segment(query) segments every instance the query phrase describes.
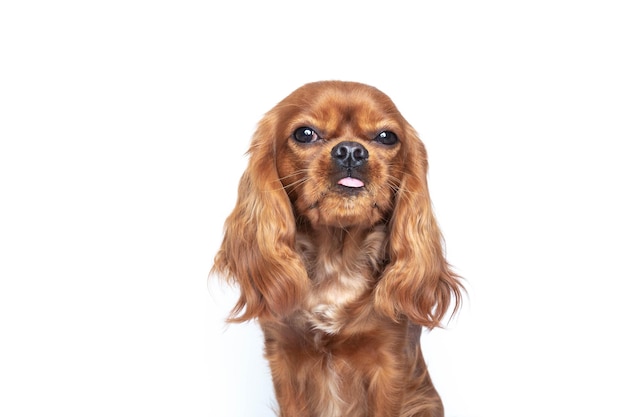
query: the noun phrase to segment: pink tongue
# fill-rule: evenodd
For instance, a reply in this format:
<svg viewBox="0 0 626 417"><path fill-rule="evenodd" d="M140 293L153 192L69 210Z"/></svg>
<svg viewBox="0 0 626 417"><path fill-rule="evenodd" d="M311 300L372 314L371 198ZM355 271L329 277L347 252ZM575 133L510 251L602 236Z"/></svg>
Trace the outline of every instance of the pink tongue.
<svg viewBox="0 0 626 417"><path fill-rule="evenodd" d="M346 177L341 179L338 181L338 184L348 187L352 187L354 188L361 187L365 186L363 182L355 178L350 177Z"/></svg>

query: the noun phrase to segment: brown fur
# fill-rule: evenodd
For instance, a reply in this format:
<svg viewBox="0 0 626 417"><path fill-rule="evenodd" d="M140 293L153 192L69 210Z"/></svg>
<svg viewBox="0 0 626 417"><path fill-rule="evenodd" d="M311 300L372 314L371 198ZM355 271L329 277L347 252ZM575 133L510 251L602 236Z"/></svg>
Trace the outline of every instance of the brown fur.
<svg viewBox="0 0 626 417"><path fill-rule="evenodd" d="M396 417L443 416L443 406L428 374L419 343L421 327L438 327L452 303L456 312L463 287L444 259L441 235L431 207L426 178L427 158L423 143L387 96L373 87L357 83L331 81L305 84L274 107L260 122L249 151L249 165L241 180L237 205L226 221L223 243L212 270L240 287L241 294L229 320L235 322L257 319L265 335L265 353L270 366L281 417ZM365 185L358 191L337 186L338 168L330 154L334 146L347 141L361 145L368 151L367 162L356 170ZM315 129L320 139L312 143L300 143L292 138L293 131L304 126ZM373 140L380 131L393 131L400 141L390 146Z"/></svg>

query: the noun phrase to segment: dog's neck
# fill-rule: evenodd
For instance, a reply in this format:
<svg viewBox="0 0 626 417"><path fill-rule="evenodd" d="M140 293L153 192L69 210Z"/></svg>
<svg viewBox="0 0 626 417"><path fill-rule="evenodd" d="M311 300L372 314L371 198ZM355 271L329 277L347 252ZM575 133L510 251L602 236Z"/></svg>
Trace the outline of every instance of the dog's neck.
<svg viewBox="0 0 626 417"><path fill-rule="evenodd" d="M305 302L305 309L314 310L331 306L340 308L367 295L374 286L384 265L387 242L387 230L385 225L379 225L366 229L357 229L321 228L314 231L310 230L297 234L296 241L296 247L306 267L311 283L311 290Z"/></svg>
<svg viewBox="0 0 626 417"><path fill-rule="evenodd" d="M326 227L313 230L307 230L296 235L296 247L302 258L311 279L314 282L331 278L336 274L353 274L376 275L384 262L387 242L387 231L386 226L381 224L370 228L334 228Z"/></svg>

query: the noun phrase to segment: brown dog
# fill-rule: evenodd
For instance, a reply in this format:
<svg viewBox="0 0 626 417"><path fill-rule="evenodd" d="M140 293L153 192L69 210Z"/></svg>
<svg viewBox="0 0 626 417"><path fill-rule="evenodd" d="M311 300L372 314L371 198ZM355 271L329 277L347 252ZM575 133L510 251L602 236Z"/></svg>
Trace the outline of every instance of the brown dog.
<svg viewBox="0 0 626 417"><path fill-rule="evenodd" d="M265 353L270 366L281 417L384 417L443 416L443 407L427 371L420 347L421 327L438 327L452 303L456 313L463 288L444 257L441 234L431 208L427 182L427 155L422 141L386 95L371 86L348 82L329 81L307 84L292 93L267 113L260 122L249 151L249 165L240 182L237 205L225 223L225 236L212 270L241 288L240 298L229 319L235 323L257 318L265 335Z"/></svg>

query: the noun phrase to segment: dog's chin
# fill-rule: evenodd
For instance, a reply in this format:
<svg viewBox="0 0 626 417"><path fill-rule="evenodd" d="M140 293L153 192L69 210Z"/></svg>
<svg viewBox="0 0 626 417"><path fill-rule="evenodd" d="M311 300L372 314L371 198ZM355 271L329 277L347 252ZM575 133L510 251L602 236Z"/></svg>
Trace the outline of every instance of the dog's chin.
<svg viewBox="0 0 626 417"><path fill-rule="evenodd" d="M379 222L383 217L383 212L380 206L372 192L368 191L366 187L346 187L341 185L337 185L318 197L314 203L309 205L303 213L308 219L313 226L336 227L340 228L355 227L370 227Z"/></svg>

